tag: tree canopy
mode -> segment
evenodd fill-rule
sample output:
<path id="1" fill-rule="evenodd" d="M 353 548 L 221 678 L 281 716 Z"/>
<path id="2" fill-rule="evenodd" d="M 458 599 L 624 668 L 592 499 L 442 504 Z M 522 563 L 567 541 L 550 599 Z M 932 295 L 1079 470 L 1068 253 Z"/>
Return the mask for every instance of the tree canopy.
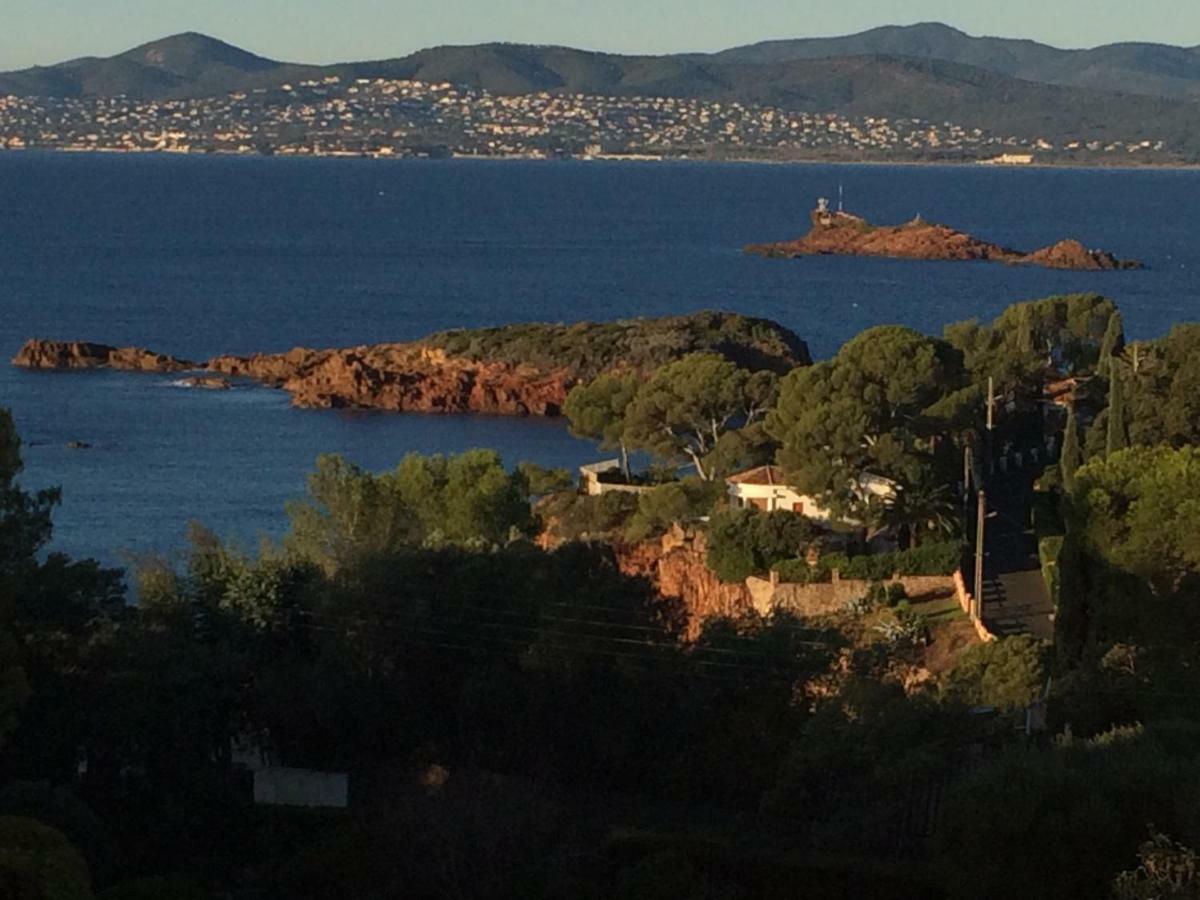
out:
<path id="1" fill-rule="evenodd" d="M 751 424 L 763 416 L 774 398 L 777 380 L 770 372 L 749 373 L 720 356 L 709 354 L 691 354 L 658 370 L 638 391 L 626 411 L 625 436 L 631 445 L 674 463 L 690 462 L 702 480 L 712 480 L 719 474 L 704 458 L 718 447 L 722 436 L 733 428 Z"/>
<path id="2" fill-rule="evenodd" d="M 394 471 L 377 475 L 364 471 L 336 456 L 321 456 L 309 481 L 309 498 L 289 505 L 291 529 L 284 542 L 289 551 L 333 572 L 356 560 L 384 556 L 402 547 L 432 542 L 501 544 L 515 534 L 526 534 L 533 524 L 528 500 L 529 482 L 522 472 L 508 472 L 495 451 L 473 450 L 449 457 L 408 454 Z"/>
<path id="3" fill-rule="evenodd" d="M 623 473 L 628 477 L 629 467 L 626 432 L 626 412 L 638 391 L 641 381 L 635 374 L 621 375 L 606 374 L 574 387 L 568 395 L 564 407 L 564 413 L 570 424 L 570 432 L 577 437 L 594 439 L 603 450 L 620 450 Z"/>
<path id="4" fill-rule="evenodd" d="M 1112 301 L 1097 294 L 1074 294 L 1015 304 L 1007 308 L 990 326 L 972 320 L 946 326 L 944 334 L 947 341 L 964 353 L 966 364 L 977 382 L 993 376 L 998 386 L 1012 388 L 1036 379 L 1050 365 L 1067 375 L 1090 372 L 1105 354 L 1119 353 L 1123 343 L 1123 328 L 1117 308 Z"/>
<path id="5" fill-rule="evenodd" d="M 946 430 L 948 422 L 935 407 L 967 384 L 961 353 L 945 343 L 900 326 L 883 326 L 865 331 L 843 347 L 834 359 L 790 373 L 783 381 L 775 409 L 767 416 L 767 430 L 781 445 L 778 459 L 799 491 L 821 498 L 833 511 L 866 519 L 878 514 L 862 487 L 862 478 L 870 473 L 907 485 L 927 481 L 938 458 L 935 438 Z"/>
<path id="6" fill-rule="evenodd" d="M 1078 470 L 1072 508 L 1073 534 L 1077 536 L 1088 553 L 1167 592 L 1178 586 L 1188 574 L 1200 572 L 1200 534 L 1194 525 L 1200 518 L 1200 447 L 1127 449 L 1102 460 L 1094 460 Z"/>
<path id="7" fill-rule="evenodd" d="M 1007 711 L 1022 710 L 1043 695 L 1046 686 L 1047 670 L 1047 647 L 1031 636 L 1019 635 L 971 647 L 963 655 L 942 685 L 944 695 L 971 706 L 995 707 Z"/>

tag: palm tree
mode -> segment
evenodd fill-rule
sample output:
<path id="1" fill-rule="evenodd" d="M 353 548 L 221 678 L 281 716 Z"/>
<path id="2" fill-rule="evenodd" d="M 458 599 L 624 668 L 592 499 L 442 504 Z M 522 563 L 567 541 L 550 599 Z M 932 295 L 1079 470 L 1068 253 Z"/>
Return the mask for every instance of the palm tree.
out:
<path id="1" fill-rule="evenodd" d="M 882 524 L 903 530 L 907 533 L 909 547 L 918 547 L 924 537 L 934 535 L 950 537 L 959 532 L 961 511 L 950 486 L 929 481 L 897 485 L 895 492 L 885 503 L 882 513 Z"/>

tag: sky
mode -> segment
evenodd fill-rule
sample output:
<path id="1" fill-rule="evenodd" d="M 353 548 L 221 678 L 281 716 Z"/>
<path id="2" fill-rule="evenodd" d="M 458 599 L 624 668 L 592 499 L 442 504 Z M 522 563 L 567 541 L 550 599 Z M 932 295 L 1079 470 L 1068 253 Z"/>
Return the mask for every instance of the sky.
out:
<path id="1" fill-rule="evenodd" d="M 50 63 L 85 55 L 108 56 L 157 38 L 185 31 L 199 31 L 272 58 L 315 63 L 395 57 L 432 45 L 505 41 L 559 44 L 614 52 L 655 53 L 716 50 L 767 39 L 848 34 L 881 25 L 940 20 L 970 33 L 1033 39 L 1063 47 L 1084 47 L 1119 41 L 1147 41 L 1200 46 L 1200 4 L 1193 0 L 863 0 L 563 0 L 4 0 L 0 33 L 0 71 Z"/>

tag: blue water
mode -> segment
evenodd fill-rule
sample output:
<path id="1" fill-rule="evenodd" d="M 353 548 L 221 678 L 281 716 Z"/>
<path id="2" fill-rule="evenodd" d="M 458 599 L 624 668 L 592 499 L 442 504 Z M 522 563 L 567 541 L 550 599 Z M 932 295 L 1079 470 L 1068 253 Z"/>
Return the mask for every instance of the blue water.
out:
<path id="1" fill-rule="evenodd" d="M 1199 171 L 1037 170 L 966 168 L 301 160 L 0 154 L 0 357 L 7 359 L 31 335 L 137 344 L 186 357 L 415 338 L 435 330 L 529 320 L 568 321 L 726 309 L 779 320 L 808 340 L 815 355 L 826 356 L 864 327 L 894 321 L 937 333 L 946 321 L 995 315 L 1013 301 L 1066 292 L 1099 291 L 1118 299 L 1134 337 L 1153 337 L 1200 313 Z M 25 485 L 61 484 L 66 498 L 57 516 L 56 548 L 115 561 L 124 553 L 178 549 L 190 518 L 247 543 L 285 528 L 283 504 L 299 494 L 317 453 L 338 451 L 371 470 L 392 467 L 404 453 L 496 447 L 507 460 L 573 466 L 596 455 L 553 421 L 293 411 L 284 394 L 264 389 L 227 392 L 184 390 L 155 375 L 27 373 L 0 364 L 0 404 L 12 407 L 26 444 Z M 1144 272 L 1075 273 L 1000 266 L 833 258 L 781 261 L 744 257 L 742 244 L 799 235 L 817 195 L 834 196 L 844 183 L 848 207 L 878 222 L 900 222 L 919 214 L 1025 250 L 1068 236 L 1147 262 Z M 72 439 L 90 442 L 91 450 L 67 450 Z"/>

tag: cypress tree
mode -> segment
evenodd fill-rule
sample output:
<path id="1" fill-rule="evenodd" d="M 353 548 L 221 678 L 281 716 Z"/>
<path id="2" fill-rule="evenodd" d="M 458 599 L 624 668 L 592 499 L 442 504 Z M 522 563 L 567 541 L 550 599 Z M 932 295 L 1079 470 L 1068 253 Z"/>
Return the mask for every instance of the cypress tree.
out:
<path id="1" fill-rule="evenodd" d="M 1073 405 L 1069 409 L 1062 444 L 1060 459 L 1060 467 L 1064 486 L 1068 492 L 1073 492 L 1075 485 L 1075 474 L 1082 462 L 1075 411 Z"/>
<path id="2" fill-rule="evenodd" d="M 1120 354 L 1124 347 L 1124 339 L 1123 320 L 1119 311 L 1115 310 L 1111 314 L 1100 347 L 1099 360 L 1097 369 L 1102 374 L 1108 374 L 1110 365 L 1113 357 Z"/>
<path id="3" fill-rule="evenodd" d="M 1110 455 L 1128 447 L 1128 436 L 1125 418 L 1125 408 L 1122 383 L 1117 368 L 1113 365 L 1110 372 L 1109 383 L 1110 381 L 1106 442 L 1106 455 Z"/>
<path id="4" fill-rule="evenodd" d="M 1022 354 L 1032 354 L 1034 350 L 1034 339 L 1031 304 L 1025 303 L 1018 308 L 1017 340 L 1017 351 Z"/>

